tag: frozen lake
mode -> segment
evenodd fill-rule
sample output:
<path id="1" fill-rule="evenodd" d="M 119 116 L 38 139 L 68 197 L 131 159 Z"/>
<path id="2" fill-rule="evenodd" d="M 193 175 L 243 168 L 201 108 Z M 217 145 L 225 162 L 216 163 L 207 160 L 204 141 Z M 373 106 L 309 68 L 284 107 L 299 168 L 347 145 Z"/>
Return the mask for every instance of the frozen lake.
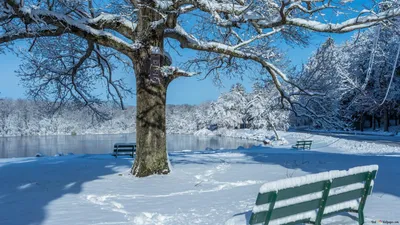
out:
<path id="1" fill-rule="evenodd" d="M 112 152 L 114 143 L 121 142 L 136 142 L 136 134 L 115 134 L 111 135 L 85 135 L 69 136 L 65 135 L 53 136 L 40 136 L 18 137 L 0 137 L 0 158 L 29 157 L 35 156 L 39 152 L 44 155 L 53 156 L 59 153 L 90 154 L 106 154 Z M 240 146 L 247 147 L 260 144 L 259 142 L 249 140 L 225 137 L 217 137 L 213 136 L 209 137 L 200 137 L 192 135 L 187 135 L 171 134 L 167 136 L 167 150 L 170 151 L 195 150 L 204 150 L 207 148 L 218 149 L 222 148 L 229 149 L 235 149 Z"/>

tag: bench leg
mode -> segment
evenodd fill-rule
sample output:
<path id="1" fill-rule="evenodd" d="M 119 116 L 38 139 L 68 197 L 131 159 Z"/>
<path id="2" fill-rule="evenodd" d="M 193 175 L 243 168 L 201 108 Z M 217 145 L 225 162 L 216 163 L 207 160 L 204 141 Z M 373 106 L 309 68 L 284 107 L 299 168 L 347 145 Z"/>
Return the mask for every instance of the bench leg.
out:
<path id="1" fill-rule="evenodd" d="M 364 223 L 364 214 L 363 210 L 359 210 L 358 213 L 358 219 L 359 225 L 363 225 Z"/>
<path id="2" fill-rule="evenodd" d="M 362 195 L 358 209 L 358 216 L 359 224 L 362 225 L 364 224 L 364 212 L 363 212 L 365 205 L 367 197 L 370 192 L 372 180 L 373 179 L 375 175 L 370 172 L 369 171 L 367 178 L 367 179 L 364 185 L 363 195 Z"/>
<path id="3" fill-rule="evenodd" d="M 317 225 L 321 225 L 322 218 L 323 216 L 327 201 L 331 186 L 331 181 L 329 180 L 325 182 L 324 187 L 323 195 L 322 196 L 318 210 L 316 219 L 314 224 Z"/>
<path id="4" fill-rule="evenodd" d="M 274 192 L 272 196 L 271 203 L 270 201 L 269 209 L 266 215 L 263 225 L 268 225 L 270 221 L 272 214 L 273 209 L 277 198 L 277 192 Z"/>

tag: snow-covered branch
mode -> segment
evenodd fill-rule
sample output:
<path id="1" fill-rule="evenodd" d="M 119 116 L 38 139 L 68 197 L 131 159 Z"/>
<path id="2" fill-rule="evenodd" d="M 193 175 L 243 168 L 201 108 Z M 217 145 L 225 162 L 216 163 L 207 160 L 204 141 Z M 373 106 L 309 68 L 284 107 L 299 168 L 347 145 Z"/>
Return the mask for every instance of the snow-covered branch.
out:
<path id="1" fill-rule="evenodd" d="M 103 30 L 106 29 L 114 29 L 114 30 L 132 38 L 135 30 L 136 25 L 118 16 L 105 14 L 101 14 L 95 18 L 75 18 L 69 15 L 49 10 L 46 10 L 30 6 L 21 6 L 17 0 L 6 0 L 5 4 L 14 11 L 13 12 L 12 16 L 20 19 L 25 25 L 43 25 L 47 26 L 51 25 L 65 31 L 65 33 L 70 33 L 95 42 L 105 46 L 113 48 L 126 54 L 130 54 L 135 51 L 140 47 L 140 44 L 134 43 L 129 43 L 110 32 Z M 40 37 L 40 29 L 38 33 L 33 27 L 33 30 L 25 33 L 19 33 L 19 37 L 14 35 L 11 41 L 19 38 L 30 38 L 36 33 L 37 33 L 36 37 Z M 4 36 L 9 36 L 7 31 Z"/>
<path id="2" fill-rule="evenodd" d="M 31 38 L 42 37 L 55 37 L 67 33 L 66 30 L 58 28 L 59 29 L 38 29 L 32 32 L 25 29 L 23 29 L 16 31 L 9 32 L 0 36 L 0 44 L 10 42 L 21 39 Z"/>
<path id="3" fill-rule="evenodd" d="M 94 18 L 90 18 L 82 20 L 82 23 L 84 23 L 92 26 L 98 29 L 110 29 L 118 32 L 125 36 L 127 38 L 132 38 L 135 36 L 135 32 L 137 25 L 137 24 L 132 21 L 127 19 L 120 15 L 116 15 L 107 13 L 100 13 L 100 15 Z"/>
<path id="4" fill-rule="evenodd" d="M 237 46 L 232 46 L 224 44 L 213 42 L 207 42 L 199 40 L 192 35 L 189 35 L 182 27 L 178 26 L 174 29 L 168 29 L 165 33 L 166 37 L 170 37 L 179 41 L 182 48 L 188 48 L 201 51 L 219 53 L 246 60 L 252 60 L 258 63 L 268 71 L 274 82 L 279 91 L 283 97 L 289 100 L 287 95 L 281 87 L 281 84 L 278 78 L 279 77 L 285 81 L 295 85 L 294 83 L 290 82 L 286 75 L 278 68 L 266 59 L 262 57 L 261 51 L 259 54 L 252 52 L 241 51 Z M 255 39 L 253 38 L 246 43 L 251 43 Z M 269 35 L 276 33 L 277 32 L 271 32 Z"/>
<path id="5" fill-rule="evenodd" d="M 281 28 L 277 29 L 275 29 L 272 31 L 267 33 L 261 34 L 260 34 L 248 40 L 240 42 L 240 43 L 232 47 L 235 49 L 245 46 L 250 44 L 250 43 L 263 38 L 266 38 L 281 31 L 283 29 Z"/>
<path id="6" fill-rule="evenodd" d="M 184 70 L 180 69 L 176 67 L 168 66 L 163 66 L 162 68 L 161 66 L 161 71 L 164 77 L 172 77 L 172 79 L 171 80 L 177 77 L 191 77 L 196 75 L 200 73 L 192 72 L 188 72 Z"/>
<path id="7" fill-rule="evenodd" d="M 389 10 L 377 14 L 366 16 L 362 16 L 350 19 L 340 23 L 327 23 L 299 18 L 286 18 L 285 24 L 290 25 L 302 27 L 312 30 L 320 32 L 342 33 L 369 27 L 376 25 L 379 22 L 395 17 L 400 16 L 400 8 L 397 8 Z"/>

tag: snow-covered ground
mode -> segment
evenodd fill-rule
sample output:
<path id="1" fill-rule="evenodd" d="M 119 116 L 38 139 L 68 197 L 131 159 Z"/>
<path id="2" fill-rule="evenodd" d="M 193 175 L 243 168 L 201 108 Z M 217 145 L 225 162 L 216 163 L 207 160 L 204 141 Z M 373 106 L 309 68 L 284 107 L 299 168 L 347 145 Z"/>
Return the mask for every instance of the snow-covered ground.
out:
<path id="1" fill-rule="evenodd" d="M 399 221 L 400 201 L 400 149 L 395 147 L 299 133 L 281 132 L 282 137 L 290 142 L 286 145 L 271 147 L 255 147 L 248 149 L 240 148 L 231 150 L 189 151 L 173 152 L 169 153 L 172 166 L 172 173 L 164 176 L 153 176 L 139 179 L 129 175 L 129 170 L 132 162 L 131 158 L 114 158 L 108 155 L 71 155 L 55 157 L 0 159 L 0 224 L 14 225 L 37 224 L 77 225 L 100 224 L 168 225 L 211 224 L 216 225 L 234 221 L 242 221 L 231 218 L 248 218 L 253 207 L 259 190 L 264 183 L 281 179 L 332 170 L 344 170 L 355 166 L 377 164 L 379 168 L 373 194 L 368 198 L 365 211 L 367 225 L 378 221 Z M 354 214 L 345 213 L 323 220 L 323 224 L 357 224 Z M 312 150 L 302 151 L 294 150 L 289 147 L 298 139 L 313 139 L 314 143 Z"/>

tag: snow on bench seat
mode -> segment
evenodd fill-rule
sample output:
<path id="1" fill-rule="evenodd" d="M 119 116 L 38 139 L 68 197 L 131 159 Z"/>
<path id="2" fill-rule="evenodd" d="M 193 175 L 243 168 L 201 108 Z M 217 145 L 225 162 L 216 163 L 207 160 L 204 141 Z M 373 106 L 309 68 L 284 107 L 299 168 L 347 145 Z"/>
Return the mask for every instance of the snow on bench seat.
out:
<path id="1" fill-rule="evenodd" d="M 367 166 L 363 166 L 351 168 L 348 170 L 336 170 L 314 174 L 307 175 L 298 177 L 294 177 L 266 183 L 260 187 L 260 193 L 265 193 L 273 191 L 277 191 L 290 188 L 318 182 L 322 181 L 331 180 L 335 178 L 343 177 L 362 173 L 369 172 L 377 171 L 379 167 L 376 165 L 371 165 Z"/>

